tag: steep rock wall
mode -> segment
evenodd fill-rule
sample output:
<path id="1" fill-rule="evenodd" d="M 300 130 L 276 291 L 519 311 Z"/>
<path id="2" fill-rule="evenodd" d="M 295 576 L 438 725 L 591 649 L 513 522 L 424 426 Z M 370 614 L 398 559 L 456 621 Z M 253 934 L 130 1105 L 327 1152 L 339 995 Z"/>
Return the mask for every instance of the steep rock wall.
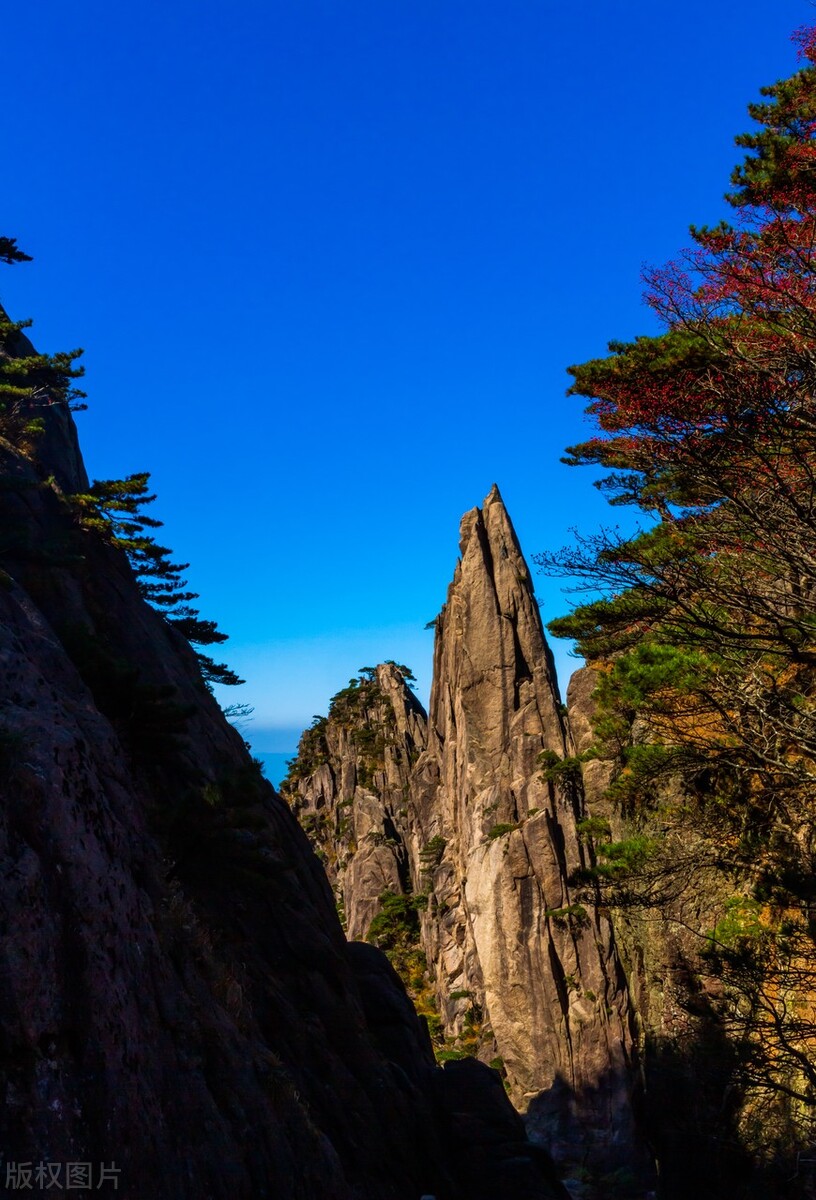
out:
<path id="1" fill-rule="evenodd" d="M 585 855 L 575 827 L 582 810 L 579 790 L 543 779 L 541 753 L 564 760 L 569 750 L 550 651 L 547 647 L 529 573 L 499 491 L 494 487 L 482 506 L 462 518 L 461 557 L 437 622 L 428 750 L 416 767 L 414 789 L 417 822 L 425 839 L 441 835 L 446 846 L 433 875 L 432 891 L 445 916 L 435 921 L 432 905 L 425 925 L 429 958 L 450 991 L 467 990 L 483 1005 L 518 1105 L 529 1112 L 529 1126 L 570 1158 L 597 1138 L 603 1148 L 631 1146 L 632 1043 L 628 999 L 607 919 L 591 908 L 575 908 L 568 879 Z"/>

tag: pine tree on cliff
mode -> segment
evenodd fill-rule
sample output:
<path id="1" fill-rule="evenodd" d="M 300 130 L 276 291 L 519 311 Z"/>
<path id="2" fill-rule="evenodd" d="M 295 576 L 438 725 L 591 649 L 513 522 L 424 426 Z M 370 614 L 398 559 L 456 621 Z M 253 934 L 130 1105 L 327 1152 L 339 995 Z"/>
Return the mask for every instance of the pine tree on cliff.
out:
<path id="1" fill-rule="evenodd" d="M 81 349 L 49 355 L 34 353 L 21 333 L 33 323 L 29 320 L 13 322 L 0 304 L 0 435 L 31 456 L 36 454 L 36 442 L 44 427 L 44 412 L 49 406 L 63 404 L 74 410 L 85 407 L 80 402 L 86 395 L 75 387 L 73 381 L 84 374 L 84 367 L 74 365 L 82 353 Z M 32 259 L 17 247 L 15 238 L 0 237 L 0 261 L 11 265 Z"/>
<path id="2" fill-rule="evenodd" d="M 586 397 L 599 434 L 569 450 L 568 463 L 600 466 L 609 472 L 600 484 L 614 504 L 634 505 L 646 518 L 641 531 L 630 538 L 604 532 L 542 562 L 547 569 L 582 577 L 605 594 L 549 626 L 556 635 L 574 638 L 587 660 L 601 667 L 599 736 L 619 767 L 612 793 L 636 823 L 659 801 L 666 829 L 707 831 L 711 860 L 732 874 L 737 895 L 709 944 L 742 997 L 752 1084 L 785 1093 L 812 1109 L 816 1104 L 816 1024 L 808 998 L 816 989 L 816 956 L 811 919 L 816 839 L 816 29 L 799 35 L 802 70 L 769 89 L 750 112 L 761 128 L 736 140 L 749 154 L 732 176 L 735 223 L 692 230 L 693 245 L 679 260 L 647 275 L 648 301 L 666 326 L 663 335 L 610 344 L 611 356 L 573 367 L 573 393 Z M 658 845 L 633 836 L 631 846 L 600 847 L 601 873 L 626 890 L 627 865 L 648 880 L 647 858 L 655 855 L 655 872 L 672 871 Z M 682 801 L 668 806 L 658 787 L 669 771 L 686 782 Z M 631 730 L 636 715 L 644 731 L 633 745 Z"/>
<path id="3" fill-rule="evenodd" d="M 198 598 L 198 594 L 187 590 L 187 582 L 181 577 L 190 564 L 172 562 L 170 549 L 159 544 L 149 531 L 161 527 L 162 522 L 147 515 L 142 509 L 157 497 L 148 490 L 149 473 L 137 473 L 120 480 L 95 481 L 86 495 L 73 497 L 74 503 L 82 507 L 84 527 L 94 529 L 124 550 L 137 577 L 141 594 L 195 647 L 224 643 L 229 636 L 218 630 L 215 622 L 201 618 L 199 611 L 189 602 Z M 230 686 L 240 685 L 244 681 L 224 663 L 219 663 L 197 648 L 196 654 L 203 678 L 208 685 L 215 683 Z"/>
<path id="4" fill-rule="evenodd" d="M 158 544 L 149 531 L 163 524 L 141 511 L 156 498 L 148 492 L 148 473 L 137 473 L 120 480 L 95 481 L 87 493 L 69 498 L 83 525 L 123 549 L 138 579 L 141 593 L 194 647 L 222 643 L 228 639 L 212 621 L 201 619 L 199 612 L 188 603 L 198 595 L 187 590 L 181 575 L 189 565 L 172 563 L 170 550 Z M 55 405 L 64 405 L 73 410 L 84 408 L 84 395 L 72 382 L 83 374 L 85 369 L 74 365 L 82 350 L 47 355 L 30 352 L 29 342 L 20 336 L 32 321 L 12 322 L 0 305 L 0 435 L 36 462 L 38 442 L 44 431 L 46 410 Z M 217 662 L 197 648 L 196 654 L 205 683 L 236 685 L 244 682 L 225 664 Z M 0 261 L 10 264 L 31 261 L 12 238 L 0 237 Z"/>

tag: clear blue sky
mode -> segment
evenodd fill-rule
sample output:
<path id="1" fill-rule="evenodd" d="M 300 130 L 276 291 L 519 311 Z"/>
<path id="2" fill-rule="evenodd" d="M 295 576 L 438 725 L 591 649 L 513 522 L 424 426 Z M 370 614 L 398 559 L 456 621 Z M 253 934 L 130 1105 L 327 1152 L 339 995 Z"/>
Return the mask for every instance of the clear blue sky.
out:
<path id="1" fill-rule="evenodd" d="M 586 435 L 579 402 L 564 399 L 567 365 L 602 353 L 608 340 L 654 329 L 640 301 L 642 264 L 663 262 L 687 242 L 687 225 L 718 220 L 748 100 L 796 65 L 789 33 L 815 16 L 807 0 L 586 0 L 572 3 L 529 0 L 151 0 L 42 0 L 4 10 L 4 232 L 36 257 L 33 264 L 3 271 L 0 294 L 13 316 L 34 316 L 33 340 L 46 351 L 85 346 L 90 410 L 79 418 L 86 460 L 95 478 L 151 470 L 166 542 L 185 561 L 203 613 L 232 635 L 223 654 L 249 681 L 226 697 L 256 706 L 248 733 L 258 750 L 292 750 L 298 730 L 359 667 L 390 657 L 412 665 L 427 696 L 432 636 L 422 628 L 438 611 L 456 561 L 458 519 L 498 481 L 527 554 L 567 542 L 571 525 L 590 530 L 611 516 L 586 473 L 558 465 L 562 448 Z M 545 619 L 564 610 L 558 583 L 539 579 Z"/>

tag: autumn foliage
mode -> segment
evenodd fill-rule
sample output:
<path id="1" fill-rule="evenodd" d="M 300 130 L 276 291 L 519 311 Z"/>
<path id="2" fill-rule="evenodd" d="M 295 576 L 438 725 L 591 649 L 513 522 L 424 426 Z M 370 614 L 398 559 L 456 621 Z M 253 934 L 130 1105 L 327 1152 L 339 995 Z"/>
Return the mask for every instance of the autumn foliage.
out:
<path id="1" fill-rule="evenodd" d="M 647 822 L 668 776 L 682 784 L 682 801 L 660 814 L 665 827 L 705 832 L 710 858 L 761 916 L 735 947 L 713 945 L 750 1018 L 744 1034 L 763 1063 L 764 1083 L 811 1109 L 816 1101 L 816 1031 L 815 866 L 816 824 L 816 28 L 797 34 L 801 67 L 792 77 L 763 90 L 763 101 L 749 107 L 756 129 L 736 139 L 747 155 L 732 175 L 733 222 L 692 230 L 692 246 L 675 261 L 648 274 L 646 300 L 664 324 L 663 334 L 610 345 L 610 356 L 574 367 L 572 393 L 587 398 L 597 435 L 569 450 L 566 462 L 605 469 L 600 485 L 613 504 L 635 505 L 642 515 L 639 532 L 629 537 L 606 530 L 542 561 L 547 570 L 573 575 L 601 596 L 551 624 L 552 632 L 575 639 L 583 656 L 601 668 L 599 751 L 617 762 L 614 798 L 633 821 Z M 775 1003 L 793 977 L 799 992 Z"/>

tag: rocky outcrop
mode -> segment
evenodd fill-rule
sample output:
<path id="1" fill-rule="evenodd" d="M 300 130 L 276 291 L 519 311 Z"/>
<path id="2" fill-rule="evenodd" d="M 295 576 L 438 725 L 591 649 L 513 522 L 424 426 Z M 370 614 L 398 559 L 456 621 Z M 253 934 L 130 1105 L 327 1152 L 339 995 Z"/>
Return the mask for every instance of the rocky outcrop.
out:
<path id="1" fill-rule="evenodd" d="M 408 669 L 392 662 L 363 670 L 360 677 L 333 699 L 328 719 L 317 720 L 301 739 L 298 755 L 283 788 L 326 867 L 350 940 L 365 938 L 378 911 L 383 893 L 408 894 L 412 892 L 409 852 L 412 825 L 409 818 L 410 782 L 414 766 L 427 743 L 427 716 L 407 683 Z"/>
<path id="2" fill-rule="evenodd" d="M 277 1200 L 460 1200 L 497 1194 L 476 1188 L 463 1166 L 469 1138 L 484 1131 L 461 1126 L 455 1154 L 441 1132 L 459 1117 L 424 1030 L 387 965 L 375 949 L 362 958 L 344 939 L 324 872 L 289 809 L 263 779 L 203 683 L 191 646 L 142 598 L 124 554 L 80 522 L 68 494 L 86 483 L 70 415 L 62 405 L 46 409 L 38 456 L 0 439 L 0 1085 L 0 1140 L 5 1164 L 86 1162 L 115 1168 L 117 1182 L 76 1194 L 184 1200 L 273 1196 Z M 538 1200 L 562 1194 L 541 1164 L 531 1163 L 527 1182 Z M 485 1067 L 474 1086 L 495 1109 L 492 1076 Z M 506 1147 L 491 1158 L 492 1169 L 513 1156 Z M 499 1123 L 515 1119 L 506 1105 Z"/>
<path id="3" fill-rule="evenodd" d="M 364 934 L 377 910 L 377 889 L 410 894 L 419 913 L 422 945 L 447 1041 L 502 1065 L 511 1098 L 525 1114 L 530 1135 L 553 1150 L 558 1160 L 601 1175 L 625 1164 L 645 1179 L 650 1171 L 634 1128 L 633 1096 L 639 1088 L 629 999 L 609 919 L 594 907 L 576 902 L 570 880 L 575 870 L 587 864 L 588 849 L 579 832 L 584 805 L 578 778 L 568 769 L 571 746 L 529 573 L 497 488 L 461 521 L 461 560 L 436 625 L 433 686 L 428 722 L 392 668 L 377 668 L 373 678 L 386 702 L 375 712 L 369 704 L 360 724 L 345 724 L 335 702 L 313 758 L 302 750 L 291 781 L 305 825 L 316 835 L 355 936 Z M 360 738 L 388 747 L 360 781 Z"/>
<path id="4" fill-rule="evenodd" d="M 425 924 L 428 956 L 449 994 L 465 991 L 482 1007 L 506 1070 L 513 1099 L 528 1113 L 528 1128 L 568 1160 L 631 1156 L 633 1134 L 630 1095 L 634 1080 L 629 1003 L 608 920 L 593 909 L 574 903 L 569 877 L 586 859 L 576 826 L 582 815 L 582 796 L 573 781 L 544 778 L 544 767 L 567 759 L 569 748 L 550 651 L 547 647 L 529 573 L 498 489 L 494 487 L 483 506 L 466 514 L 461 525 L 461 558 L 437 623 L 428 749 L 417 765 L 413 792 L 417 823 L 424 839 L 444 838 L 444 851 L 432 874 L 433 905 Z"/>

